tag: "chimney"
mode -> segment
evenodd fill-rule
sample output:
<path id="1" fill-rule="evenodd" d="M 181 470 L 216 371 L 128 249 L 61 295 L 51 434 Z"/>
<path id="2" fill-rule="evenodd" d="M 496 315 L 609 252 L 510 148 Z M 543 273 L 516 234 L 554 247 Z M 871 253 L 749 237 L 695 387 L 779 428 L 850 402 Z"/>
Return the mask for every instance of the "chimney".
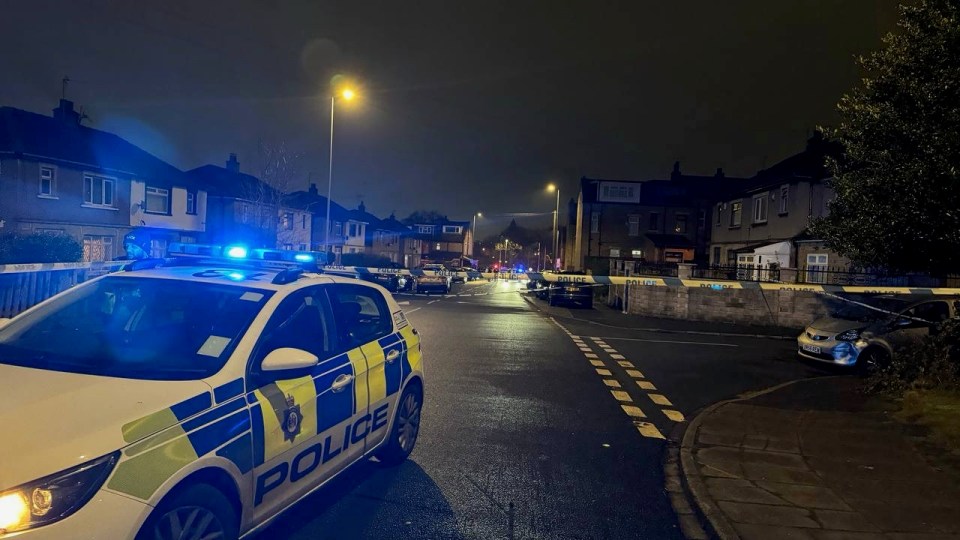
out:
<path id="1" fill-rule="evenodd" d="M 718 167 L 716 170 L 715 177 L 716 178 L 721 178 L 721 179 L 725 177 L 725 175 L 723 171 L 723 169 Z"/>
<path id="2" fill-rule="evenodd" d="M 237 158 L 237 153 L 230 153 L 229 158 L 226 163 L 225 167 L 229 172 L 239 173 L 239 162 Z"/>
<path id="3" fill-rule="evenodd" d="M 64 99 L 59 99 L 59 106 L 53 110 L 53 114 L 54 118 L 69 125 L 80 125 L 80 114 L 74 110 L 74 102 Z"/>
<path id="4" fill-rule="evenodd" d="M 681 177 L 682 175 L 680 168 L 680 163 L 679 161 L 675 161 L 671 175 L 671 180 L 675 180 Z"/>
<path id="5" fill-rule="evenodd" d="M 358 207 L 358 210 L 363 213 L 365 212 L 366 208 L 363 202 L 361 201 Z"/>
<path id="6" fill-rule="evenodd" d="M 317 186 L 315 183 L 311 183 L 308 191 L 311 196 L 318 196 L 318 191 Z"/>

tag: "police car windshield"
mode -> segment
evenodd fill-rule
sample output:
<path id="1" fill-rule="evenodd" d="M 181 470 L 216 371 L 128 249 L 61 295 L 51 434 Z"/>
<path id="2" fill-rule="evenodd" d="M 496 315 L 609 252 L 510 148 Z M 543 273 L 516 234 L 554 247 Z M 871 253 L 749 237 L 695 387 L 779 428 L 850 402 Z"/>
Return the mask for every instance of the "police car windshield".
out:
<path id="1" fill-rule="evenodd" d="M 0 329 L 0 363 L 60 371 L 136 379 L 179 380 L 201 379 L 212 375 L 221 369 L 238 341 L 272 293 L 243 287 L 177 280 L 111 276 L 79 287 Z"/>

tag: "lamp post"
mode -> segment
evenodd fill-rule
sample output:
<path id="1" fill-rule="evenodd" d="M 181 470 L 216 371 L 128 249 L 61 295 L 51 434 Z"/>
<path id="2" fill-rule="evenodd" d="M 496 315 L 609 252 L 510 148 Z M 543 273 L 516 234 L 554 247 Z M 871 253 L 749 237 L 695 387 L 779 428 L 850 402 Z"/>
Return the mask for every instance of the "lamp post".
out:
<path id="1" fill-rule="evenodd" d="M 482 217 L 482 212 L 476 212 L 473 217 L 473 230 L 472 228 L 473 236 L 473 241 L 474 245 L 479 245 L 479 238 L 477 234 L 477 217 Z M 471 251 L 471 255 L 475 255 L 472 249 Z"/>
<path id="2" fill-rule="evenodd" d="M 560 190 L 558 186 L 552 183 L 547 186 L 548 192 L 556 191 L 557 196 L 556 199 L 556 205 L 554 214 L 553 229 L 552 242 L 551 240 L 553 261 L 552 265 L 555 270 L 558 258 L 559 239 L 558 234 L 558 218 L 560 194 Z"/>
<path id="3" fill-rule="evenodd" d="M 335 104 L 337 96 L 336 92 L 331 95 L 330 106 L 330 122 L 329 153 L 328 186 L 326 208 L 326 223 L 324 241 L 324 250 L 326 254 L 330 250 L 329 241 L 330 228 L 332 228 L 331 209 L 333 162 Z M 345 88 L 340 93 L 340 97 L 348 101 L 352 100 L 356 94 L 351 88 Z"/>

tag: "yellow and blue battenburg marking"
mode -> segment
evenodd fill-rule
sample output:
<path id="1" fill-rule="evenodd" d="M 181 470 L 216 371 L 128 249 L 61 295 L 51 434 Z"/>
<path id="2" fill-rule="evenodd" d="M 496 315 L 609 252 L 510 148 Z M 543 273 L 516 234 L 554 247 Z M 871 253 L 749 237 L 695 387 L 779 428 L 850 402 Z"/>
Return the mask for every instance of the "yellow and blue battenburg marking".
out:
<path id="1" fill-rule="evenodd" d="M 107 488 L 145 500 L 149 499 L 159 487 L 179 470 L 207 454 L 214 453 L 229 460 L 243 474 L 268 461 L 365 411 L 368 405 L 399 392 L 403 382 L 412 372 L 421 370 L 420 336 L 406 323 L 398 332 L 326 360 L 314 368 L 310 375 L 294 379 L 278 381 L 245 394 L 244 380 L 239 378 L 122 426 L 123 441 L 130 443 L 108 484 Z M 315 468 L 388 423 L 388 406 L 384 404 L 348 427 L 342 444 L 324 440 Z M 333 382 L 342 375 L 354 376 L 353 381 L 340 392 L 332 391 Z M 302 469 L 297 471 L 298 478 L 306 474 Z"/>

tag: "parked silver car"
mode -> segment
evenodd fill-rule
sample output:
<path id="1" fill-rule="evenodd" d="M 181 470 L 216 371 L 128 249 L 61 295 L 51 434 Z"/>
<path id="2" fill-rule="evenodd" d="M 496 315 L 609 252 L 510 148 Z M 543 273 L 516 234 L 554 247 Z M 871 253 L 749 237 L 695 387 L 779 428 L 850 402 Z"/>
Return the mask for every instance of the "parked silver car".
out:
<path id="1" fill-rule="evenodd" d="M 897 297 L 885 296 L 863 302 L 879 309 L 874 310 L 852 303 L 833 316 L 819 319 L 810 324 L 797 339 L 798 354 L 801 358 L 853 368 L 868 373 L 887 364 L 901 347 L 908 347 L 939 329 L 939 325 L 946 320 L 960 316 L 960 299 L 951 297 L 934 297 L 912 302 Z"/>

